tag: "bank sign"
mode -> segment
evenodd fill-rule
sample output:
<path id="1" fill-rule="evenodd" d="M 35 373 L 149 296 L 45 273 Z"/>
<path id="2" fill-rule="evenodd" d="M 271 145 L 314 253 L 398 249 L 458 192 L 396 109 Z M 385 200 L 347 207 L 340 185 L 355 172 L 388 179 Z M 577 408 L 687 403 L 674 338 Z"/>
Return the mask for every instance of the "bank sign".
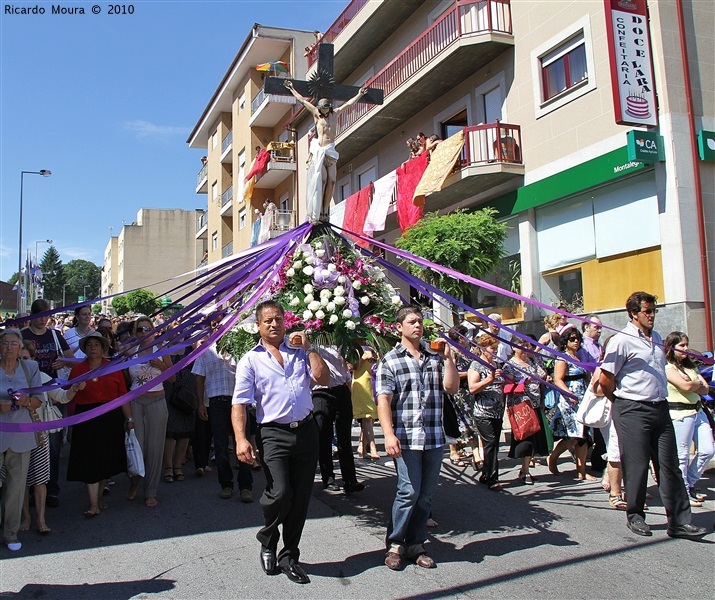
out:
<path id="1" fill-rule="evenodd" d="M 656 126 L 658 122 L 655 88 L 646 6 L 646 0 L 604 0 L 606 10 L 607 30 L 615 116 L 616 123 L 623 124 L 645 126 Z"/>
<path id="2" fill-rule="evenodd" d="M 646 164 L 651 164 L 665 161 L 664 150 L 664 142 L 663 137 L 653 132 L 648 132 L 632 130 L 627 133 L 627 142 L 628 160 Z"/>

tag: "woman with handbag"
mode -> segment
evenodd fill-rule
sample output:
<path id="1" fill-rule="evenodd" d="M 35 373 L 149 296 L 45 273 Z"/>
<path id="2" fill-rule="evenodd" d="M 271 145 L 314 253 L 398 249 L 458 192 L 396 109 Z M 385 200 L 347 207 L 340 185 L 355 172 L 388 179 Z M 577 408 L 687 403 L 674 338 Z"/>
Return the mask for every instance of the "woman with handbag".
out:
<path id="1" fill-rule="evenodd" d="M 186 460 L 187 451 L 190 440 L 194 436 L 196 412 L 198 405 L 194 377 L 191 372 L 192 364 L 184 367 L 176 374 L 173 382 L 164 382 L 165 396 L 167 400 L 168 415 L 166 436 L 164 450 L 164 482 L 184 481 L 183 465 Z M 176 363 L 194 349 L 190 346 L 185 349 L 184 355 L 171 355 L 172 364 Z"/>
<path id="2" fill-rule="evenodd" d="M 498 471 L 498 454 L 499 444 L 505 407 L 503 390 L 504 382 L 502 375 L 502 369 L 496 364 L 496 355 L 500 340 L 489 334 L 482 334 L 477 338 L 476 343 L 480 350 L 482 362 L 472 361 L 468 373 L 469 392 L 474 394 L 474 423 L 483 443 L 483 461 L 482 473 L 478 481 L 487 485 L 490 490 L 495 491 L 501 490 Z"/>
<path id="3" fill-rule="evenodd" d="M 667 365 L 665 369 L 668 382 L 668 395 L 667 399 L 675 432 L 679 463 L 685 485 L 689 495 L 691 506 L 701 507 L 706 497 L 696 486 L 709 462 L 715 454 L 712 429 L 702 407 L 700 395 L 708 393 L 708 384 L 700 374 L 692 360 L 686 353 L 689 349 L 689 338 L 684 332 L 675 331 L 669 334 L 664 342 Z M 694 443 L 696 450 L 695 456 L 690 459 L 690 448 Z"/>
<path id="4" fill-rule="evenodd" d="M 80 481 L 86 484 L 89 506 L 83 516 L 90 518 L 97 516 L 105 506 L 99 502 L 108 479 L 127 470 L 127 464 L 124 440 L 125 429 L 133 429 L 134 423 L 130 404 L 126 403 L 118 408 L 73 426 L 73 434 L 68 464 L 67 481 Z M 75 416 L 94 409 L 125 394 L 126 387 L 121 370 L 71 385 L 67 395 L 74 393 L 73 399 L 76 405 Z M 72 379 L 93 371 L 110 362 L 104 357 L 108 349 L 108 341 L 97 331 L 88 333 L 79 343 L 79 348 L 87 358 L 73 368 L 71 374 Z"/>
<path id="5" fill-rule="evenodd" d="M 559 346 L 560 352 L 567 354 L 571 360 L 557 359 L 554 366 L 554 384 L 570 396 L 561 394 L 551 424 L 554 436 L 559 439 L 548 459 L 548 467 L 552 474 L 556 475 L 560 474 L 557 465 L 558 458 L 565 451 L 574 448 L 577 467 L 577 479 L 583 481 L 594 481 L 598 479 L 586 472 L 586 460 L 588 448 L 588 435 L 586 427 L 576 419 L 579 404 L 584 395 L 589 377 L 588 372 L 579 365 L 581 359 L 579 352 L 581 345 L 582 335 L 577 328 L 571 326 L 562 330 Z"/>
<path id="6" fill-rule="evenodd" d="M 6 329 L 0 332 L 0 422 L 9 423 L 33 423 L 33 412 L 43 404 L 38 397 L 13 391 L 19 389 L 41 387 L 40 369 L 35 361 L 20 361 L 19 356 L 23 340 L 21 333 L 16 329 Z M 2 487 L 3 541 L 11 551 L 19 551 L 22 545 L 17 536 L 20 529 L 23 503 L 31 451 L 37 446 L 37 439 L 35 433 L 10 432 L 0 432 L 0 470 L 5 469 L 5 480 Z"/>
<path id="7" fill-rule="evenodd" d="M 523 384 L 513 386 L 513 390 L 507 396 L 507 407 L 515 407 L 525 402 L 529 403 L 540 426 L 538 432 L 519 440 L 513 430 L 508 458 L 521 459 L 522 465 L 519 474 L 519 478 L 523 484 L 533 485 L 534 479 L 529 471 L 533 456 L 549 456 L 549 449 L 546 434 L 541 424 L 543 420 L 542 415 L 541 386 L 537 378 L 544 380 L 548 377 L 546 372 L 527 352 L 533 349 L 533 345 L 523 340 L 521 345 L 514 345 L 514 354 L 504 368 L 505 374 L 515 381 L 526 379 Z"/>
<path id="8" fill-rule="evenodd" d="M 157 491 L 161 476 L 168 417 L 168 411 L 163 384 L 150 385 L 144 393 L 131 401 L 132 411 L 135 417 L 135 432 L 143 455 L 145 470 L 143 481 L 146 507 L 158 506 Z M 130 381 L 130 389 L 134 390 L 150 383 L 164 371 L 173 366 L 170 356 L 166 354 L 131 366 L 127 369 Z M 157 352 L 158 348 L 154 343 L 156 336 L 153 323 L 149 317 L 143 316 L 136 320 L 133 327 L 133 336 L 140 341 L 133 359 Z M 127 495 L 128 500 L 134 500 L 140 483 L 138 476 L 134 476 Z M 167 381 L 173 382 L 175 376 L 170 376 Z"/>

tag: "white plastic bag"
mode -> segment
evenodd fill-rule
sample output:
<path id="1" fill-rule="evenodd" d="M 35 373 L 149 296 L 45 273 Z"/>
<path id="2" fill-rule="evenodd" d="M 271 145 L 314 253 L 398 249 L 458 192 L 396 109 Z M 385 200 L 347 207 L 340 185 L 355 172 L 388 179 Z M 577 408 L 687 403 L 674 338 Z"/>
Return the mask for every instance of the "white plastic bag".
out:
<path id="1" fill-rule="evenodd" d="M 144 477 L 145 471 L 143 456 L 137 437 L 133 429 L 130 429 L 125 435 L 125 445 L 127 457 L 127 471 L 130 476 L 139 476 Z"/>
<path id="2" fill-rule="evenodd" d="M 604 396 L 599 396 L 595 394 L 590 385 L 580 403 L 576 416 L 576 420 L 588 427 L 601 428 L 605 427 L 609 424 L 611 404 L 609 400 Z"/>

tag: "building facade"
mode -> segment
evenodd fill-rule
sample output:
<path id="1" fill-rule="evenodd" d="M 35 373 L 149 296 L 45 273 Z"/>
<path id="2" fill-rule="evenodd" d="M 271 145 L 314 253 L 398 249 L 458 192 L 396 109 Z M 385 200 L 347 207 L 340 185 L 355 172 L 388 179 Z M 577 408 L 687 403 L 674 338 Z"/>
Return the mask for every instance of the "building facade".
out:
<path id="1" fill-rule="evenodd" d="M 464 130 L 465 146 L 457 166 L 439 191 L 426 196 L 426 212 L 494 207 L 509 228 L 504 264 L 488 280 L 548 304 L 599 315 L 608 326 L 621 327 L 625 322 L 624 299 L 638 288 L 658 295 L 658 330 L 687 330 L 693 346 L 701 348 L 712 341 L 715 219 L 715 166 L 703 150 L 694 150 L 695 139 L 715 130 L 714 47 L 715 12 L 706 2 L 586 0 L 558 2 L 515 0 L 370 0 L 352 0 L 322 37 L 334 45 L 335 82 L 383 88 L 386 100 L 379 106 L 356 105 L 341 114 L 335 145 L 340 155 L 334 201 L 338 209 L 348 196 L 391 173 L 409 158 L 404 142 L 420 131 L 445 138 Z M 500 311 L 505 320 L 533 330 L 543 314 L 482 289 L 474 289 L 470 304 L 486 312 Z M 628 23 L 629 32 L 639 31 L 635 49 L 639 60 L 619 60 L 624 41 L 611 9 L 632 11 L 642 5 L 647 14 Z M 296 134 L 295 156 L 306 157 L 313 122 L 306 111 L 295 111 L 289 121 Z M 641 143 L 648 133 L 655 133 L 660 155 L 644 163 L 633 159 L 633 143 Z M 290 201 L 305 215 L 304 160 L 298 160 L 298 184 Z M 391 244 L 401 235 L 393 205 L 384 230 L 373 235 Z M 619 80 L 635 88 L 621 114 L 614 103 Z M 651 91 L 658 108 L 643 108 L 643 95 Z M 317 53 L 308 53 L 310 75 Z"/>
<path id="2" fill-rule="evenodd" d="M 193 278 L 196 266 L 197 242 L 190 244 L 195 238 L 197 217 L 202 211 L 176 209 L 155 209 L 143 208 L 138 211 L 136 221 L 131 224 L 124 224 L 119 235 L 110 237 L 105 249 L 100 294 L 104 298 L 142 288 L 150 290 L 157 297 L 161 297 Z M 103 301 L 102 312 L 111 312 L 111 298 Z M 173 292 L 171 297 L 175 301 L 186 291 Z"/>

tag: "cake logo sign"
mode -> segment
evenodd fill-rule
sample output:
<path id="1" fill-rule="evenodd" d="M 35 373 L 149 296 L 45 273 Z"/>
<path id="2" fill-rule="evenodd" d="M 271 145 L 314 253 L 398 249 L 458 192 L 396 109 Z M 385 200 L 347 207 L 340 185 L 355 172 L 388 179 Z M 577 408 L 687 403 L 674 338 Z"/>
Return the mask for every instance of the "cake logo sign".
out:
<path id="1" fill-rule="evenodd" d="M 638 125 L 657 125 L 656 105 L 647 19 L 644 15 L 615 9 L 610 12 L 613 36 L 613 60 L 614 78 L 617 84 L 617 121 Z"/>

